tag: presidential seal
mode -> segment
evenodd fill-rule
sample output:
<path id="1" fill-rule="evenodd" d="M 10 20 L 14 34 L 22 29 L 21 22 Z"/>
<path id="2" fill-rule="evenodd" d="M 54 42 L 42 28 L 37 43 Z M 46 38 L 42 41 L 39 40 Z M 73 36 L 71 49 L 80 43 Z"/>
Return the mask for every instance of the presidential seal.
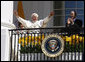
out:
<path id="1" fill-rule="evenodd" d="M 46 36 L 44 40 L 42 42 L 41 48 L 43 53 L 47 56 L 51 57 L 55 57 L 58 56 L 63 52 L 64 48 L 64 41 L 59 35 L 51 34 L 53 35 Z"/>

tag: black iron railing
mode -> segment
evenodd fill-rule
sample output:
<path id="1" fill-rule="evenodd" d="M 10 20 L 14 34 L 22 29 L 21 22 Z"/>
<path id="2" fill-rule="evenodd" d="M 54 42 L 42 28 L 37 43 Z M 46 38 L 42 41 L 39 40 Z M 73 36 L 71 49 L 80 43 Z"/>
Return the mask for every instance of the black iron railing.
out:
<path id="1" fill-rule="evenodd" d="M 66 28 L 64 27 L 51 27 L 49 28 L 37 28 L 21 29 L 10 29 L 9 31 L 11 36 L 10 37 L 10 61 L 65 61 L 74 60 L 81 61 L 83 60 L 84 48 L 84 28 L 85 27 L 81 28 L 80 32 L 76 33 L 77 32 L 70 32 L 70 35 L 69 32 L 63 31 L 62 30 Z M 45 56 L 41 49 L 41 45 L 43 40 L 44 40 L 45 36 L 51 35 L 52 34 L 56 34 L 60 36 L 64 41 L 64 46 L 65 44 L 64 49 L 63 53 L 60 55 L 60 56 L 52 58 L 52 57 Z M 37 30 L 41 32 L 39 32 L 35 31 L 33 30 Z M 34 32 L 29 33 L 31 32 L 29 31 L 34 31 Z"/>

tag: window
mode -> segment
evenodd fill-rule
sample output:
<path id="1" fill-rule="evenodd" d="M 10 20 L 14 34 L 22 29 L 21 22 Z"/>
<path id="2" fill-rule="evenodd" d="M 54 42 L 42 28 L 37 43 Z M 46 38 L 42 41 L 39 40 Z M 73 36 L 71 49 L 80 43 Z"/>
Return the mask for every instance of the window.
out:
<path id="1" fill-rule="evenodd" d="M 77 19 L 81 19 L 83 23 L 84 26 L 84 1 L 65 1 L 65 14 L 66 14 L 65 18 L 65 22 L 66 22 L 68 17 L 70 13 L 70 11 L 75 10 L 77 13 Z"/>
<path id="2" fill-rule="evenodd" d="M 64 25 L 65 17 L 65 8 L 64 4 L 65 6 L 64 1 L 54 1 L 54 14 L 55 12 L 54 17 L 54 26 L 59 26 Z"/>
<path id="3" fill-rule="evenodd" d="M 77 13 L 77 18 L 82 20 L 83 24 L 84 27 L 84 1 L 54 1 L 54 13 L 55 11 L 54 20 L 54 26 L 64 26 L 66 22 L 68 17 L 69 17 L 70 13 L 70 11 L 75 10 Z"/>

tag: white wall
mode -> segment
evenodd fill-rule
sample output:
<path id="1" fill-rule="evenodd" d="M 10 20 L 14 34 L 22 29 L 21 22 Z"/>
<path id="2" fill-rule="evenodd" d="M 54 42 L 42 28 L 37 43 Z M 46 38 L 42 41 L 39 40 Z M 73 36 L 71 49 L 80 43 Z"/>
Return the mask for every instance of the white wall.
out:
<path id="1" fill-rule="evenodd" d="M 10 53 L 9 49 L 10 47 L 9 48 L 10 44 L 9 46 L 10 40 L 9 33 L 8 29 L 12 29 L 16 27 L 12 24 L 13 22 L 13 1 L 1 1 L 1 61 L 8 61 L 10 56 L 9 52 Z"/>
<path id="2" fill-rule="evenodd" d="M 11 22 L 12 24 L 13 20 L 13 8 L 12 10 L 13 6 L 13 1 L 1 1 L 1 22 Z"/>

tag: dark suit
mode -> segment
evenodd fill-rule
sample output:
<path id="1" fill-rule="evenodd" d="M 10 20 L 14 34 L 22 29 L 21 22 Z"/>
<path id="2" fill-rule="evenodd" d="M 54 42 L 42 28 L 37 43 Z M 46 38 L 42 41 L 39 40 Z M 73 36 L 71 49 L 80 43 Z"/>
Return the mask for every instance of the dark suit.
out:
<path id="1" fill-rule="evenodd" d="M 82 21 L 80 19 L 76 19 L 73 25 L 70 25 L 68 28 L 66 25 L 67 31 L 68 32 L 75 33 L 79 33 L 82 26 Z"/>
<path id="2" fill-rule="evenodd" d="M 81 30 L 82 24 L 82 20 L 78 19 L 76 19 L 73 25 L 69 24 L 69 27 L 67 23 L 66 24 L 66 28 L 61 30 L 61 32 L 68 32 L 70 34 L 75 33 L 79 33 Z"/>

